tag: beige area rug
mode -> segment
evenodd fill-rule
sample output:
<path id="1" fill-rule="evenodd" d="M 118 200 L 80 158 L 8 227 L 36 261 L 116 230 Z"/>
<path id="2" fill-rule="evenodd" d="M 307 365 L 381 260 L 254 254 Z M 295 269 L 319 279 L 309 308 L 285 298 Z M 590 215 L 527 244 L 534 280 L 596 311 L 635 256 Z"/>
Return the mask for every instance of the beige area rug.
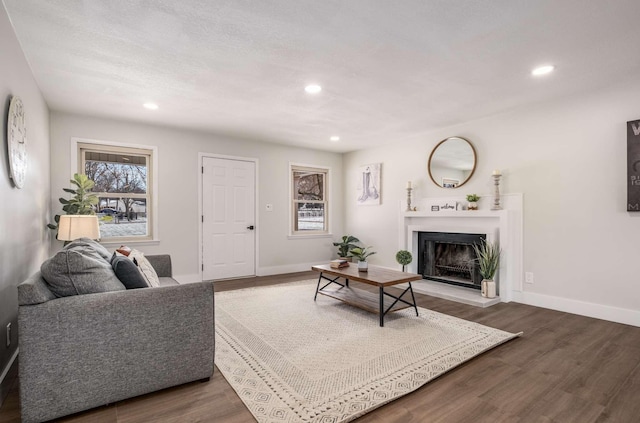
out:
<path id="1" fill-rule="evenodd" d="M 378 316 L 322 295 L 314 302 L 316 280 L 290 284 L 215 293 L 216 349 L 215 364 L 259 422 L 308 422 L 329 423 L 350 421 L 380 406 L 417 389 L 431 380 L 478 355 L 519 335 L 506 332 L 421 308 L 417 318 L 412 308 L 386 315 L 384 328 L 379 327 Z"/>

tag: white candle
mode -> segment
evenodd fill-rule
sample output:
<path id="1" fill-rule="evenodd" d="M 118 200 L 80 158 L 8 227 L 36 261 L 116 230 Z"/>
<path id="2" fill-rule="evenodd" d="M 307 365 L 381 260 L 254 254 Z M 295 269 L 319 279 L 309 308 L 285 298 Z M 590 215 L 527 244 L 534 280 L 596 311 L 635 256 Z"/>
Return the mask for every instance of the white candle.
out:
<path id="1" fill-rule="evenodd" d="M 493 170 L 492 174 L 497 176 L 501 175 L 501 171 L 498 169 L 494 169 L 496 170 Z"/>
<path id="2" fill-rule="evenodd" d="M 408 181 L 407 184 L 407 189 L 411 189 L 412 187 L 411 181 Z"/>

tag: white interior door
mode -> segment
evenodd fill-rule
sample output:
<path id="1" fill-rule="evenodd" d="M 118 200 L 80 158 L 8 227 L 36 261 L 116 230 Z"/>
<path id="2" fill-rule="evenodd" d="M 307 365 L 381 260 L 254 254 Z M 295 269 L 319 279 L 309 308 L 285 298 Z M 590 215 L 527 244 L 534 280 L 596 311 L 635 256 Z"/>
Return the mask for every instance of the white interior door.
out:
<path id="1" fill-rule="evenodd" d="M 255 163 L 250 161 L 203 157 L 202 184 L 203 214 L 202 218 L 203 242 L 203 280 L 234 278 L 255 275 Z"/>

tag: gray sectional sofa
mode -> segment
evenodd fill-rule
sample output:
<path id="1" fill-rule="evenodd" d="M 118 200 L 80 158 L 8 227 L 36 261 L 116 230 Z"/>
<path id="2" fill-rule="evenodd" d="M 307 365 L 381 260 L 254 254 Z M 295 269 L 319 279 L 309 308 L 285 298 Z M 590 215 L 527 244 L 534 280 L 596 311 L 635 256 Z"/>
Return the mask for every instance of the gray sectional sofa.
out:
<path id="1" fill-rule="evenodd" d="M 173 386 L 197 380 L 207 380 L 213 373 L 214 349 L 214 305 L 213 284 L 209 282 L 179 285 L 171 276 L 171 260 L 168 255 L 146 256 L 160 278 L 160 287 L 139 289 L 121 289 L 104 292 L 57 297 L 39 271 L 18 286 L 19 306 L 19 366 L 22 421 L 28 423 L 48 420 Z"/>

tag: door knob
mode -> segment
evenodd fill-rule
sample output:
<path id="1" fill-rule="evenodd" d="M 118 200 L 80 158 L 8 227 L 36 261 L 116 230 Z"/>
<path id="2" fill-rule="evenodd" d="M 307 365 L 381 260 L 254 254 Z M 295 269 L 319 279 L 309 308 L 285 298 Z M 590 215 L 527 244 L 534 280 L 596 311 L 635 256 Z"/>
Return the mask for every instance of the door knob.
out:
<path id="1" fill-rule="evenodd" d="M 247 227 L 247 229 L 252 230 L 254 230 L 254 227 L 255 226 L 251 225 Z"/>

